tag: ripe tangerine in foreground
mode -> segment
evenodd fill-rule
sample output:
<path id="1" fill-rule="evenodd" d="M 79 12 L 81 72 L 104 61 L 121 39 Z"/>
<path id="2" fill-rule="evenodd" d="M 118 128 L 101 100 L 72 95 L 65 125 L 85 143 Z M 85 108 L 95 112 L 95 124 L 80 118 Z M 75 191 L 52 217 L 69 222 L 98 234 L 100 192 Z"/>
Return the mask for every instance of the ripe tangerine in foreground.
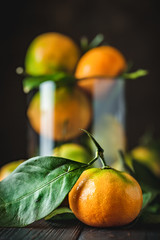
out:
<path id="1" fill-rule="evenodd" d="M 93 140 L 97 147 L 97 151 L 98 155 L 95 160 L 100 156 L 103 166 L 102 168 L 92 168 L 88 169 L 83 172 L 78 180 L 71 190 L 69 194 L 69 205 L 71 209 L 77 218 L 84 223 L 91 226 L 96 227 L 107 227 L 120 226 L 128 224 L 134 220 L 138 215 L 142 207 L 143 199 L 142 191 L 140 186 L 138 182 L 131 176 L 127 173 L 116 170 L 105 165 L 105 162 L 103 156 L 103 150 L 90 134 L 88 134 Z"/>
<path id="2" fill-rule="evenodd" d="M 104 169 L 92 168 L 83 172 L 69 194 L 69 205 L 71 209 L 77 218 L 84 223 L 91 226 L 98 227 L 105 227 L 120 226 L 125 225 L 133 221 L 138 215 L 141 209 L 143 200 L 142 193 L 141 189 L 138 183 L 133 177 L 128 174 L 124 172 L 120 172 L 114 169 Z"/>

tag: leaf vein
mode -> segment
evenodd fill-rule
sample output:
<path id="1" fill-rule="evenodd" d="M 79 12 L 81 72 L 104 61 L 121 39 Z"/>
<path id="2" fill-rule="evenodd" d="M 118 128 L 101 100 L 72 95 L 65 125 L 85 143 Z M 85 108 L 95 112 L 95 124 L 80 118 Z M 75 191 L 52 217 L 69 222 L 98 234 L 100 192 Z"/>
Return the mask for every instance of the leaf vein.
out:
<path id="1" fill-rule="evenodd" d="M 32 191 L 25 195 L 20 197 L 19 198 L 14 200 L 15 201 L 7 202 L 6 202 L 3 200 L 5 206 L 16 203 L 17 202 L 22 200 L 23 199 L 28 197 L 34 193 L 40 190 L 41 189 L 42 189 L 48 185 L 48 186 L 55 181 L 60 178 L 67 174 L 71 174 L 70 173 L 77 170 L 81 168 L 85 168 L 88 167 L 88 164 L 84 164 L 86 165 L 83 165 L 79 167 L 63 173 L 59 175 L 50 181 L 44 184 L 39 187 L 34 191 Z M 3 206 L 1 203 L 0 207 L 4 207 Z"/>

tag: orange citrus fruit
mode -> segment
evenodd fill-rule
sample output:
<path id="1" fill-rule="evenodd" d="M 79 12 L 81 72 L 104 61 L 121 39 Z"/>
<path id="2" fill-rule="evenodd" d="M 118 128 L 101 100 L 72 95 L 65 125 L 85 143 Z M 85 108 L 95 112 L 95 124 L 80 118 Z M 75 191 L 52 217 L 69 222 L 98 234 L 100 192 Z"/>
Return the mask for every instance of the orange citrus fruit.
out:
<path id="1" fill-rule="evenodd" d="M 82 146 L 76 143 L 64 143 L 66 144 L 62 144 L 62 145 L 55 148 L 54 148 L 53 152 L 53 156 L 61 157 L 65 158 L 79 162 L 84 163 L 88 163 L 91 158 L 91 157 L 88 151 Z M 67 195 L 63 202 L 62 201 L 61 206 L 69 206 L 68 199 L 68 195 Z"/>
<path id="2" fill-rule="evenodd" d="M 142 207 L 143 198 L 141 188 L 137 181 L 133 177 L 126 173 L 110 168 L 106 168 L 102 169 L 98 168 L 91 168 L 83 172 L 80 177 L 76 183 L 73 187 L 69 194 L 69 205 L 71 209 L 77 218 L 84 223 L 91 226 L 98 227 L 108 227 L 119 226 L 128 224 L 134 220 L 138 215 Z"/>
<path id="3" fill-rule="evenodd" d="M 130 153 L 126 154 L 126 159 L 128 164 L 132 169 L 132 158 L 136 161 L 140 162 L 142 164 L 150 169 L 153 173 L 155 175 L 160 178 L 160 158 L 158 152 L 154 149 L 150 148 L 146 146 L 138 146 L 133 149 L 132 149 Z"/>
<path id="4" fill-rule="evenodd" d="M 65 158 L 79 162 L 85 163 L 89 163 L 88 162 L 91 156 L 90 155 L 86 149 L 82 146 L 76 143 L 64 143 L 66 144 L 62 144 L 62 145 L 55 148 L 54 147 L 53 154 L 55 156 L 61 157 Z"/>
<path id="5" fill-rule="evenodd" d="M 84 88 L 91 93 L 93 93 L 94 86 L 95 82 L 95 79 L 97 79 L 97 77 L 102 77 L 106 78 L 106 83 L 108 79 L 112 79 L 116 77 L 124 71 L 126 67 L 126 61 L 124 57 L 120 51 L 115 48 L 111 46 L 99 46 L 101 47 L 96 47 L 90 50 L 83 55 L 80 59 L 77 65 L 75 72 L 75 77 L 79 79 L 83 78 L 84 80 L 79 81 L 78 84 L 79 85 Z M 109 80 L 106 85 L 105 89 L 99 89 L 105 91 L 111 86 L 110 81 Z M 98 84 L 101 84 L 100 80 Z M 87 78 L 91 78 L 92 79 L 87 79 Z"/>
<path id="6" fill-rule="evenodd" d="M 16 160 L 18 161 L 13 161 L 6 164 L 1 167 L 0 172 L 0 181 L 1 181 L 5 178 L 12 172 L 22 163 L 25 161 L 23 160 Z"/>
<path id="7" fill-rule="evenodd" d="M 48 110 L 49 109 L 42 109 L 40 102 L 40 94 L 39 92 L 35 94 L 30 103 L 27 111 L 27 115 L 31 125 L 36 132 L 45 136 L 45 137 L 52 138 L 57 141 L 66 141 L 73 138 L 79 136 L 82 132 L 79 128 L 83 128 L 87 129 L 91 121 L 92 115 L 91 103 L 88 98 L 82 90 L 77 87 L 69 88 L 64 87 L 60 87 L 55 90 L 53 97 L 53 101 L 52 99 L 53 104 L 52 109 Z M 47 119 L 47 124 L 43 127 L 43 118 Z M 52 126 L 49 125 L 50 121 Z"/>
<path id="8" fill-rule="evenodd" d="M 45 33 L 40 35 L 33 40 L 30 45 L 27 51 L 25 59 L 25 69 L 28 74 L 36 76 L 38 75 L 51 74 L 57 71 L 65 71 L 69 73 L 72 73 L 75 68 L 75 66 L 80 56 L 80 51 L 78 47 L 72 39 L 62 34 L 53 32 L 48 32 L 50 33 Z"/>

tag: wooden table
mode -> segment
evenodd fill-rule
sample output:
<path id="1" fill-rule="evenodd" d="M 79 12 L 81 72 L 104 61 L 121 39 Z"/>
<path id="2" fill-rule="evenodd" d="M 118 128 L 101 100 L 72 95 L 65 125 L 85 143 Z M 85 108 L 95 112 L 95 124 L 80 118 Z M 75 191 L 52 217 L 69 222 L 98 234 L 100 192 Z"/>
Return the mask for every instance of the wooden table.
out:
<path id="1" fill-rule="evenodd" d="M 0 240 L 58 240 L 104 240 L 102 239 L 111 240 L 160 240 L 160 226 L 156 225 L 152 226 L 142 226 L 129 228 L 125 227 L 117 228 L 95 228 L 87 226 L 81 223 L 77 220 L 65 222 L 51 222 L 42 220 L 23 228 L 0 228 Z"/>

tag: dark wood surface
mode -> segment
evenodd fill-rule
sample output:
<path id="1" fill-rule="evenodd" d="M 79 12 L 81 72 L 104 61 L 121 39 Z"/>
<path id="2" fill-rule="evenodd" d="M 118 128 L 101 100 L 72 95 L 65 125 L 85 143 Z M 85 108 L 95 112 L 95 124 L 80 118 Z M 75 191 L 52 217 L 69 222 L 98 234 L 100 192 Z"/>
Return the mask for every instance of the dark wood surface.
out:
<path id="1" fill-rule="evenodd" d="M 83 224 L 78 221 L 58 222 L 51 222 L 42 220 L 23 228 L 0 228 L 0 240 L 55 240 L 53 239 L 60 240 L 104 240 L 102 239 L 111 240 L 160 240 L 160 226 L 144 226 L 128 228 L 127 227 L 115 228 L 95 228 L 87 226 Z"/>

